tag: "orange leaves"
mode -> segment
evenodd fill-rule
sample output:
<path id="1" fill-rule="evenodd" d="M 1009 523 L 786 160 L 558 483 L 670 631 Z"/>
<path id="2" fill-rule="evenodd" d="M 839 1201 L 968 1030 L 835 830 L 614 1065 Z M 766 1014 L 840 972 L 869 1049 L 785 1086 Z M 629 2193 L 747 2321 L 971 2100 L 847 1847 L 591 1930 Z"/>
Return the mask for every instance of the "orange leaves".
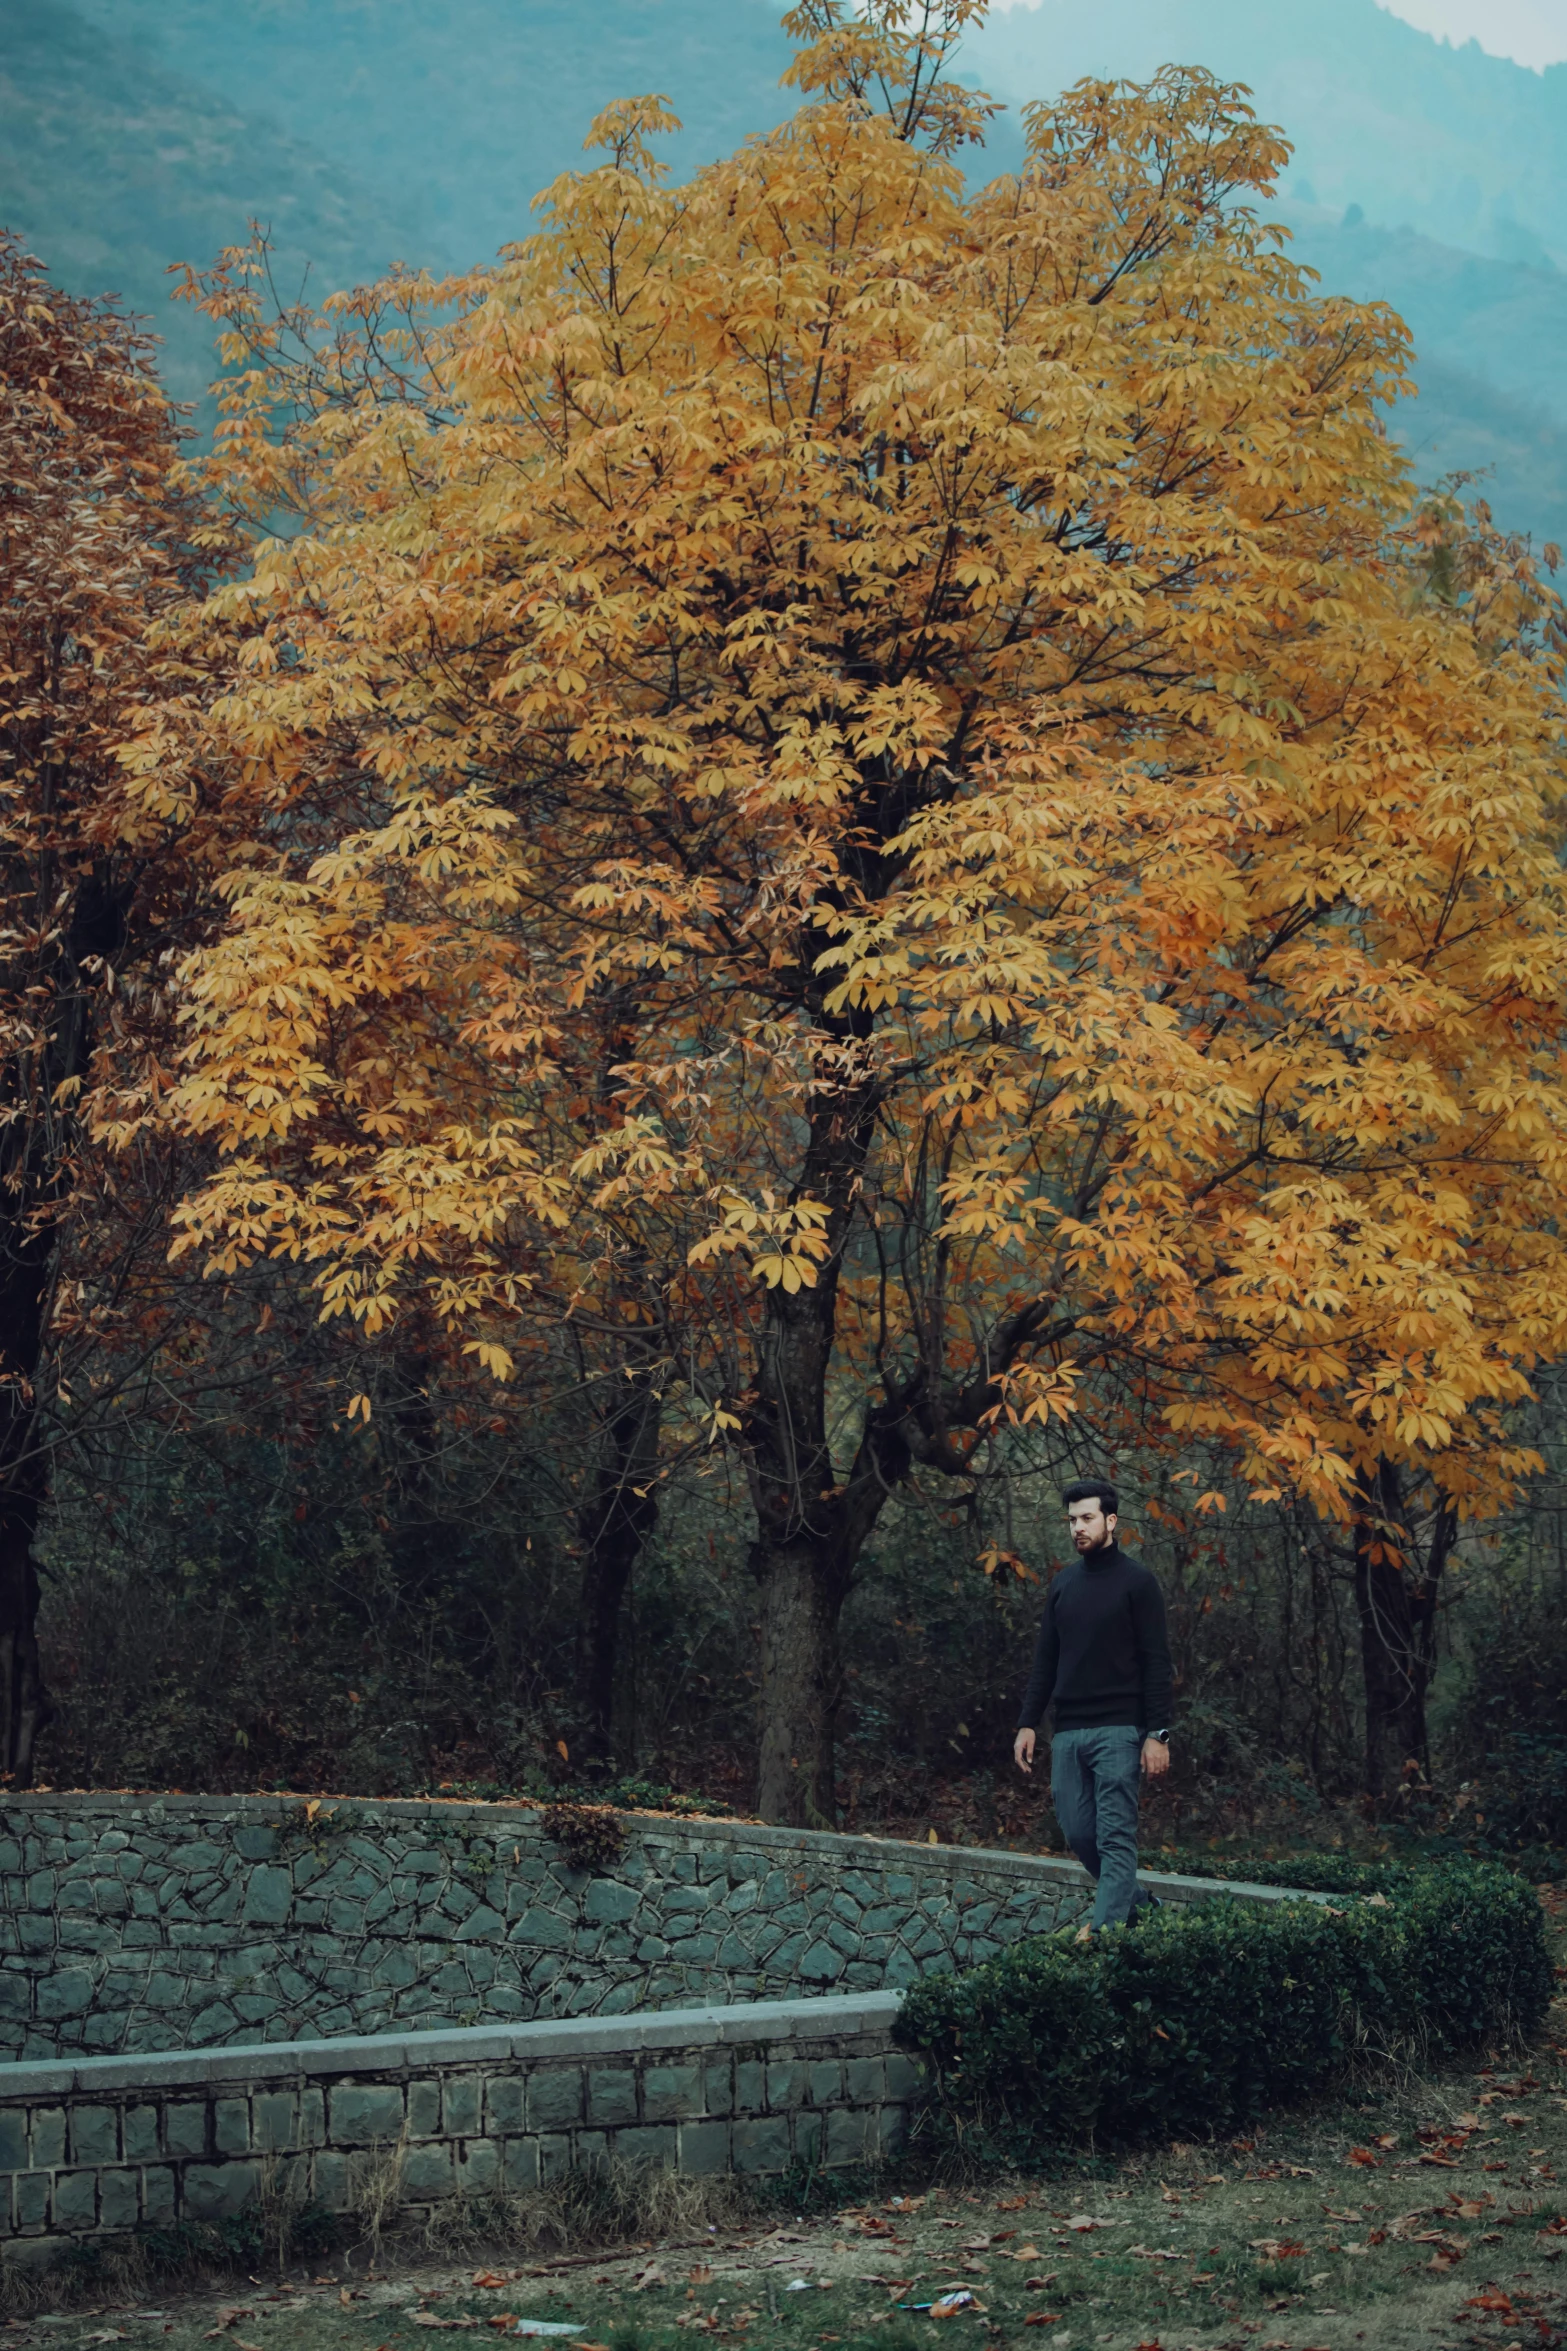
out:
<path id="1" fill-rule="evenodd" d="M 1010 1568 L 1013 1574 L 1021 1581 L 1035 1580 L 1030 1569 L 1016 1552 L 996 1546 L 992 1546 L 978 1555 L 978 1563 L 986 1576 L 994 1576 L 1000 1568 Z"/>
<path id="2" fill-rule="evenodd" d="M 1451 506 L 1416 519 L 1376 406 L 1404 377 L 1408 339 L 1385 313 L 1324 301 L 1227 191 L 1266 193 L 1285 149 L 1228 88 L 1197 72 L 1081 89 L 1030 113 L 1025 171 L 970 195 L 949 160 L 986 105 L 944 78 L 970 0 L 922 16 L 808 0 L 795 14 L 801 111 L 678 190 L 660 183 L 661 101 L 629 99 L 594 126 L 603 161 L 554 185 L 534 237 L 441 294 L 403 281 L 315 326 L 296 374 L 260 329 L 242 262 L 212 291 L 258 348 L 208 480 L 251 516 L 273 511 L 284 474 L 305 527 L 190 622 L 184 644 L 226 679 L 194 746 L 249 832 L 230 869 L 230 928 L 186 966 L 188 1053 L 175 1113 L 218 1152 L 181 1229 L 223 1268 L 265 1249 L 308 1262 L 325 1307 L 380 1328 L 412 1294 L 433 1301 L 499 1376 L 539 1303 L 613 1335 L 627 1267 L 680 1329 L 708 1440 L 760 1418 L 710 1406 L 768 1318 L 820 1314 L 827 1359 L 888 1416 L 875 1475 L 971 1474 L 968 1439 L 1064 1418 L 1112 1366 L 1147 1424 L 1224 1439 L 1253 1487 L 1343 1511 L 1365 1459 L 1434 1459 L 1462 1508 L 1502 1492 L 1529 1464 L 1496 1436 L 1535 1359 L 1567 1341 L 1567 1099 L 1555 687 L 1539 655 L 1556 609 L 1517 551 Z M 849 1490 L 825 1458 L 800 1471 L 796 1517 Z M 138 772 L 166 790 L 166 730 Z"/>
<path id="3" fill-rule="evenodd" d="M 992 1383 L 996 1400 L 982 1417 L 980 1426 L 988 1431 L 1003 1423 L 1011 1427 L 1043 1426 L 1052 1419 L 1065 1421 L 1077 1410 L 1077 1385 L 1081 1375 L 1079 1366 L 1069 1359 L 1054 1362 L 1048 1356 L 1022 1360 L 1010 1369 L 998 1371 Z"/>
<path id="4" fill-rule="evenodd" d="M 180 600 L 232 551 L 223 530 L 211 531 L 177 478 L 179 421 L 155 379 L 150 341 L 111 306 L 58 293 L 12 238 L 0 232 L 0 866 L 0 925 L 8 941 L 0 1025 L 13 1158 L 42 1172 L 59 1211 L 71 1197 L 62 1157 L 81 1134 L 110 1129 L 121 1144 L 143 1136 L 158 1072 L 151 1031 L 165 1044 L 166 996 L 142 982 L 150 919 L 163 949 L 205 891 L 203 847 L 167 830 L 168 809 L 151 822 L 119 759 L 134 718 L 156 695 L 160 661 L 151 640 Z M 17 1122 L 37 1126 L 37 1142 L 22 1142 Z"/>
<path id="5" fill-rule="evenodd" d="M 780 1288 L 788 1295 L 816 1285 L 820 1263 L 828 1256 L 830 1211 L 822 1204 L 809 1198 L 776 1206 L 771 1193 L 763 1193 L 761 1205 L 734 1194 L 721 1196 L 719 1224 L 690 1247 L 689 1260 L 694 1266 L 727 1253 L 740 1253 L 753 1275 L 768 1288 Z"/>

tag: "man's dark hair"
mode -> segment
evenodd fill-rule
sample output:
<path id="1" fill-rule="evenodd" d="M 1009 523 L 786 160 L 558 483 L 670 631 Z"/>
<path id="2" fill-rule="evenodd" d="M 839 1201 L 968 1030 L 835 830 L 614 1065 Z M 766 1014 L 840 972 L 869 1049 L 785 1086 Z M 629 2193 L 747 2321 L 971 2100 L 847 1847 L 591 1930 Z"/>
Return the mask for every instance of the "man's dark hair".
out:
<path id="1" fill-rule="evenodd" d="M 1106 1516 L 1118 1514 L 1118 1499 L 1116 1486 L 1107 1479 L 1086 1479 L 1073 1482 L 1064 1489 L 1061 1497 L 1064 1507 L 1090 1500 L 1099 1500 Z"/>

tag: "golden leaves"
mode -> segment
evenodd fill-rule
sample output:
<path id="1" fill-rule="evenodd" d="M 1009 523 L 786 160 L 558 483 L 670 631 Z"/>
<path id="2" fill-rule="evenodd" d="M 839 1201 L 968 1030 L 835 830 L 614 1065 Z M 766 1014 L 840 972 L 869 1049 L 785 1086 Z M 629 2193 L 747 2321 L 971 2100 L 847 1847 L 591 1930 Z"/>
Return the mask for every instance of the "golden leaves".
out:
<path id="1" fill-rule="evenodd" d="M 305 527 L 189 622 L 183 650 L 225 681 L 190 742 L 236 820 L 228 931 L 187 965 L 188 1055 L 176 1112 L 221 1158 L 181 1229 L 220 1266 L 283 1249 L 316 1267 L 324 1307 L 376 1325 L 421 1285 L 503 1367 L 487 1318 L 544 1291 L 577 1315 L 634 1261 L 719 1353 L 761 1313 L 843 1292 L 838 1339 L 877 1383 L 900 1346 L 933 1381 L 979 1362 L 968 1427 L 1038 1426 L 1079 1407 L 1085 1365 L 1116 1361 L 1150 1415 L 1233 1443 L 1255 1483 L 1339 1505 L 1364 1457 L 1442 1454 L 1460 1493 L 1519 1473 L 1490 1422 L 1567 1332 L 1558 701 L 1547 658 L 1556 605 L 1520 552 L 1450 501 L 1409 519 L 1404 466 L 1375 417 L 1407 369 L 1407 336 L 1387 312 L 1321 300 L 1232 192 L 1266 192 L 1284 149 L 1232 90 L 1195 71 L 1081 88 L 1030 115 L 1027 169 L 969 196 L 947 158 L 984 110 L 942 68 L 970 0 L 922 14 L 806 0 L 797 115 L 676 191 L 659 184 L 660 100 L 629 100 L 594 127 L 607 161 L 561 180 L 501 267 L 439 291 L 397 283 L 320 328 L 301 376 L 259 332 L 239 262 L 224 287 L 254 358 L 207 479 L 252 517 L 290 501 Z M 135 771 L 149 810 L 176 803 L 166 713 Z"/>
<path id="2" fill-rule="evenodd" d="M 731 1193 L 719 1198 L 719 1224 L 691 1246 L 687 1261 L 696 1266 L 725 1254 L 740 1253 L 755 1278 L 768 1288 L 781 1288 L 787 1295 L 816 1285 L 820 1263 L 830 1254 L 830 1209 L 815 1200 L 805 1199 L 779 1204 L 766 1192 L 759 1202 Z"/>

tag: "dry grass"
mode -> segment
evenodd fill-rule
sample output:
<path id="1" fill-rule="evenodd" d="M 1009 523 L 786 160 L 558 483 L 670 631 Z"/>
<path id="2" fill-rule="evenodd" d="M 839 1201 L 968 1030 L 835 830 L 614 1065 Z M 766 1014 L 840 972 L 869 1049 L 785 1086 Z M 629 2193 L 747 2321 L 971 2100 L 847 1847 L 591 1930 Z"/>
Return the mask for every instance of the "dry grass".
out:
<path id="1" fill-rule="evenodd" d="M 369 2243 L 372 2263 L 378 2255 L 384 2233 L 397 2223 L 403 2207 L 408 2138 L 406 2123 L 397 2140 L 388 2145 L 378 2142 L 354 2163 L 352 2178 L 352 2212 Z"/>
<path id="2" fill-rule="evenodd" d="M 734 2227 L 756 2217 L 759 2200 L 746 2183 L 731 2177 L 702 2178 L 680 2175 L 667 2166 L 611 2164 L 591 2172 L 569 2174 L 549 2185 L 511 2195 L 457 2196 L 432 2209 L 419 2234 L 420 2249 L 439 2259 L 526 2252 L 566 2254 L 662 2238 L 698 2236 L 708 2229 Z"/>

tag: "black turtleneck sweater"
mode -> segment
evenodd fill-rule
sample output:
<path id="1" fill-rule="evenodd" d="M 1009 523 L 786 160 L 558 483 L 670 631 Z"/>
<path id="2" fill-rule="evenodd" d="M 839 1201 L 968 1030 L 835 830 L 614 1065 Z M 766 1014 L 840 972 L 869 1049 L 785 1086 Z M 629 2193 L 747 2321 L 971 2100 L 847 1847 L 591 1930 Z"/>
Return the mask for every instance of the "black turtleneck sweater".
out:
<path id="1" fill-rule="evenodd" d="M 1146 1567 L 1113 1545 L 1073 1559 L 1050 1583 L 1019 1727 L 1035 1729 L 1052 1701 L 1056 1730 L 1126 1725 L 1144 1731 L 1166 1727 L 1170 1720 L 1172 1673 L 1163 1599 L 1157 1580 Z"/>

